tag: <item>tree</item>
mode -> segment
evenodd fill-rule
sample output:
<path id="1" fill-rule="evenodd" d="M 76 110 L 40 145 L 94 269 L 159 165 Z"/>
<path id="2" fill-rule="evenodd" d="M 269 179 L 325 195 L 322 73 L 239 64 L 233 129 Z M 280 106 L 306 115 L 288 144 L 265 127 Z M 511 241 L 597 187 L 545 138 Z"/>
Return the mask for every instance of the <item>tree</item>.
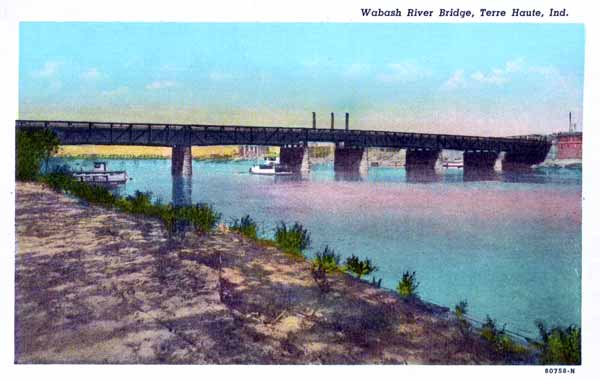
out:
<path id="1" fill-rule="evenodd" d="M 16 133 L 16 157 L 15 161 L 16 167 L 16 180 L 35 180 L 38 176 L 43 162 L 47 162 L 50 157 L 58 151 L 59 141 L 57 136 L 50 130 L 22 130 L 18 129 Z"/>

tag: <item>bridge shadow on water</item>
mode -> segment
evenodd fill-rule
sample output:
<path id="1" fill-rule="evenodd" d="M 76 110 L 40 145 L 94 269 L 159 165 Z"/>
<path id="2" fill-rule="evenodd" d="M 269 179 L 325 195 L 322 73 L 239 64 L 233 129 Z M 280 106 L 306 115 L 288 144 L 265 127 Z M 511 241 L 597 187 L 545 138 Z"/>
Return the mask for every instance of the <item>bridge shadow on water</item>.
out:
<path id="1" fill-rule="evenodd" d="M 182 176 L 172 175 L 172 200 L 173 206 L 190 206 L 193 204 L 192 199 L 192 176 Z M 181 220 L 176 220 L 173 233 L 181 234 L 191 229 L 191 225 L 189 221 Z"/>
<path id="2" fill-rule="evenodd" d="M 174 175 L 172 178 L 172 201 L 174 206 L 187 206 L 192 205 L 192 176 L 178 176 Z"/>
<path id="3" fill-rule="evenodd" d="M 444 178 L 443 174 L 435 171 L 434 169 L 421 168 L 417 169 L 406 170 L 406 182 L 411 183 L 422 183 L 443 182 Z"/>
<path id="4" fill-rule="evenodd" d="M 334 176 L 335 181 L 358 182 L 365 181 L 369 178 L 366 174 L 358 172 L 348 171 L 336 171 L 334 175 Z"/>
<path id="5" fill-rule="evenodd" d="M 501 173 L 491 170 L 472 169 L 463 170 L 463 176 L 462 178 L 463 182 L 472 182 L 493 181 L 501 181 L 502 179 Z"/>

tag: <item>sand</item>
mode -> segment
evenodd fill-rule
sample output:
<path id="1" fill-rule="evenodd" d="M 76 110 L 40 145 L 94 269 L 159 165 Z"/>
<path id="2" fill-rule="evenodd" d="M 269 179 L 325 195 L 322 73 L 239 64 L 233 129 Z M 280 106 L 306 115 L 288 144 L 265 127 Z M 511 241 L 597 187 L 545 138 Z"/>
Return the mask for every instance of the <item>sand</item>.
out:
<path id="1" fill-rule="evenodd" d="M 33 183 L 17 183 L 16 236 L 15 363 L 128 363 L 247 364 L 363 364 L 371 363 L 436 364 L 502 363 L 510 359 L 498 355 L 476 336 L 461 333 L 451 315 L 442 308 L 404 300 L 387 290 L 380 289 L 342 273 L 328 275 L 330 291 L 322 292 L 312 277 L 309 262 L 258 244 L 224 228 L 203 236 L 193 233 L 170 239 L 159 221 L 125 214 L 86 204 Z"/>

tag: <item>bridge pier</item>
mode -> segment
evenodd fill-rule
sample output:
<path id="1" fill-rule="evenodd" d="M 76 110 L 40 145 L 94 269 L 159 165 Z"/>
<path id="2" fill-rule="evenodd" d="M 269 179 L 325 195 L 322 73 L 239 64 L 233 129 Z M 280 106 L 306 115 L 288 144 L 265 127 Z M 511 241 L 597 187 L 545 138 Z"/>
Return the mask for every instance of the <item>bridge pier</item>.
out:
<path id="1" fill-rule="evenodd" d="M 465 172 L 469 171 L 482 172 L 486 171 L 489 172 L 499 172 L 503 170 L 503 162 L 505 154 L 504 152 L 484 151 L 465 151 L 463 154 L 463 163 Z"/>
<path id="2" fill-rule="evenodd" d="M 428 171 L 441 172 L 442 168 L 442 157 L 441 150 L 435 149 L 426 149 L 422 150 L 410 149 L 406 150 L 405 166 L 407 171 L 415 170 L 420 171 Z"/>
<path id="3" fill-rule="evenodd" d="M 491 151 L 465 151 L 463 154 L 463 181 L 481 181 L 498 180 L 499 174 L 502 170 L 502 163 L 504 156 L 504 152 L 499 153 Z"/>
<path id="4" fill-rule="evenodd" d="M 286 166 L 295 173 L 305 174 L 310 171 L 309 151 L 307 146 L 298 146 L 296 147 L 280 147 L 280 163 Z"/>
<path id="5" fill-rule="evenodd" d="M 352 173 L 357 173 L 361 175 L 366 175 L 368 172 L 368 148 L 346 147 L 342 147 L 336 146 L 334 154 L 334 168 L 335 172 Z"/>
<path id="6" fill-rule="evenodd" d="M 176 145 L 172 147 L 172 162 L 171 171 L 173 176 L 192 176 L 192 159 L 191 146 L 185 145 Z"/>
<path id="7" fill-rule="evenodd" d="M 507 170 L 515 171 L 528 170 L 534 165 L 542 163 L 545 159 L 551 146 L 549 146 L 545 149 L 531 150 L 526 150 L 519 152 L 507 152 L 504 157 L 502 161 L 502 170 L 506 171 Z"/>

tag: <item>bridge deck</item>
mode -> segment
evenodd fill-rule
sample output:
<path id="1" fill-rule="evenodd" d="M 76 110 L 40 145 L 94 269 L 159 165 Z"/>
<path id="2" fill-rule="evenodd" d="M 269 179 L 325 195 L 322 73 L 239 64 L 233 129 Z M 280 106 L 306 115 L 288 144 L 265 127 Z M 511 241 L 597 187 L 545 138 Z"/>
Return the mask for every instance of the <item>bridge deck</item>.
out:
<path id="1" fill-rule="evenodd" d="M 325 129 L 290 127 L 278 127 L 226 125 L 103 122 L 77 121 L 24 120 L 16 120 L 16 127 L 24 129 L 50 129 L 57 133 L 62 145 L 134 145 L 157 146 L 192 145 L 200 146 L 219 145 L 268 145 L 272 146 L 301 145 L 310 142 L 328 142 L 357 147 L 384 147 L 414 149 L 451 149 L 469 151 L 523 152 L 544 150 L 549 148 L 551 142 L 544 137 L 491 137 L 365 130 Z"/>

